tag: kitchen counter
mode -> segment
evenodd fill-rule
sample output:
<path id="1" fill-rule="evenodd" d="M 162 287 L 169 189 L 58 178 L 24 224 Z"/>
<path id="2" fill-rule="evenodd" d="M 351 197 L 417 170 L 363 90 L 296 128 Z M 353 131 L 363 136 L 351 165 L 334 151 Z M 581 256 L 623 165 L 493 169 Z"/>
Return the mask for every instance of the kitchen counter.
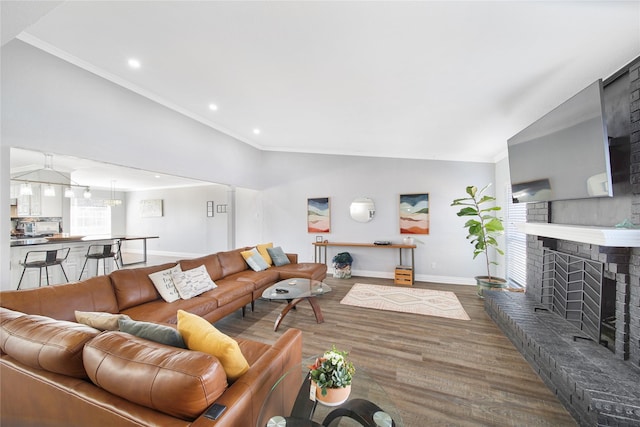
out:
<path id="1" fill-rule="evenodd" d="M 115 245 L 121 265 L 127 265 L 146 262 L 147 256 L 147 239 L 155 239 L 159 236 L 96 235 L 94 236 L 71 236 L 63 238 L 44 238 L 46 237 L 12 239 L 10 243 L 11 249 L 11 280 L 14 290 L 17 285 L 23 269 L 21 262 L 25 259 L 26 253 L 30 251 L 42 251 L 59 249 L 69 247 L 70 251 L 68 258 L 63 264 L 70 281 L 80 280 L 79 275 L 85 260 L 85 256 L 90 245 L 95 244 L 110 244 Z M 141 240 L 143 244 L 141 260 L 126 264 L 122 263 L 121 247 L 123 242 Z M 21 289 L 38 286 L 38 269 L 27 269 Z M 106 271 L 101 267 L 99 273 L 97 263 L 89 262 L 85 271 L 84 278 L 98 274 L 108 274 L 115 265 L 106 263 Z M 50 283 L 62 283 L 65 281 L 60 268 L 49 269 Z M 42 283 L 46 283 L 44 277 Z"/>
<path id="2" fill-rule="evenodd" d="M 29 246 L 38 245 L 57 244 L 66 243 L 89 242 L 93 242 L 107 240 L 116 240 L 123 241 L 132 240 L 151 239 L 158 238 L 158 236 L 136 236 L 114 235 L 97 235 L 93 236 L 79 236 L 75 238 L 72 236 L 65 238 L 57 238 L 35 237 L 31 238 L 27 237 L 16 239 L 10 239 L 10 247 L 19 246 Z"/>

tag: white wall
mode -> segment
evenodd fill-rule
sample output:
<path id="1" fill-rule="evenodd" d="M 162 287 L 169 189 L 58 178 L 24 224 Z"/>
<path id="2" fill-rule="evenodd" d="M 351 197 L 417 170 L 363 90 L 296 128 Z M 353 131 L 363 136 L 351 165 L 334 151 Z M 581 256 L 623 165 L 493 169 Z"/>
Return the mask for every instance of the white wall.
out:
<path id="1" fill-rule="evenodd" d="M 253 246 L 266 240 L 263 233 L 264 227 L 264 209 L 260 192 L 252 189 L 237 188 L 235 191 L 235 210 L 234 214 L 229 206 L 229 216 L 235 215 L 235 241 L 233 247 Z"/>
<path id="2" fill-rule="evenodd" d="M 466 185 L 484 185 L 494 180 L 494 164 L 455 162 L 280 153 L 265 153 L 265 166 L 270 170 L 264 174 L 268 188 L 261 192 L 262 204 L 264 208 L 264 241 L 272 241 L 289 252 L 297 252 L 303 261 L 314 260 L 313 244 L 316 234 L 307 233 L 306 212 L 308 198 L 329 197 L 331 210 L 331 232 L 323 235 L 326 240 L 337 242 L 371 242 L 378 240 L 401 242 L 404 236 L 399 233 L 398 207 L 400 194 L 429 193 L 430 213 L 430 234 L 414 236 L 422 242 L 415 251 L 416 275 L 417 279 L 461 283 L 474 283 L 472 277 L 482 273 L 484 265 L 480 259 L 472 260 L 472 247 L 465 238 L 464 220 L 456 216 L 457 209 L 450 206 L 452 199 L 463 196 Z M 383 277 L 391 277 L 399 259 L 395 249 L 330 248 L 328 254 L 329 262 L 336 252 L 349 251 L 355 258 L 353 269 L 356 274 Z M 376 216 L 370 223 L 358 223 L 349 218 L 349 205 L 355 197 L 370 196 L 376 204 Z"/>
<path id="3" fill-rule="evenodd" d="M 134 236 L 159 236 L 159 238 L 148 240 L 148 250 L 150 254 L 173 256 L 180 258 L 195 257 L 220 251 L 227 250 L 227 214 L 214 213 L 213 217 L 207 217 L 207 201 L 213 201 L 215 205 L 227 203 L 227 194 L 228 186 L 212 184 L 208 185 L 183 188 L 128 192 L 126 198 L 126 234 Z M 141 217 L 140 210 L 140 201 L 160 198 L 163 202 L 163 217 Z M 127 243 L 129 251 L 135 252 L 140 249 L 140 243 Z"/>

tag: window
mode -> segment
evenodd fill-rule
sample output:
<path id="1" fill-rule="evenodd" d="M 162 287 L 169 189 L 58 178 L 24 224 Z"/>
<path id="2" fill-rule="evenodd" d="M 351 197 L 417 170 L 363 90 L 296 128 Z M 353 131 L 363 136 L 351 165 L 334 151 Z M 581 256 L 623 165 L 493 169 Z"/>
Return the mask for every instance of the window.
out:
<path id="1" fill-rule="evenodd" d="M 103 201 L 99 200 L 74 198 L 71 202 L 70 217 L 70 234 L 75 235 L 107 235 L 111 234 L 111 208 L 104 205 Z"/>
<path id="2" fill-rule="evenodd" d="M 526 222 L 526 215 L 527 207 L 526 203 L 512 203 L 511 187 L 507 184 L 507 214 L 505 231 L 506 253 L 506 272 L 508 281 L 513 285 L 521 287 L 526 287 L 526 267 L 527 263 L 526 252 L 527 239 L 525 233 L 518 231 L 516 224 Z"/>

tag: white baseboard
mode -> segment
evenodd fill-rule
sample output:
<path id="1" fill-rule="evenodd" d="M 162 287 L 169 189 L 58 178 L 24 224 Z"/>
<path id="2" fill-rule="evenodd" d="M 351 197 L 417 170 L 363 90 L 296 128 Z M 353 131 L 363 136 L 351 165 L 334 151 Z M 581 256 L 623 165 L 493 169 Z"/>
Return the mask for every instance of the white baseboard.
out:
<path id="1" fill-rule="evenodd" d="M 467 285 L 471 285 L 475 286 L 476 282 L 474 278 L 465 277 L 447 276 L 430 275 L 416 274 L 414 279 L 417 281 L 448 284 Z M 352 276 L 359 276 L 379 278 L 394 279 L 394 272 L 369 271 L 367 270 L 352 270 Z M 327 275 L 333 275 L 334 269 L 329 267 L 327 271 Z"/>

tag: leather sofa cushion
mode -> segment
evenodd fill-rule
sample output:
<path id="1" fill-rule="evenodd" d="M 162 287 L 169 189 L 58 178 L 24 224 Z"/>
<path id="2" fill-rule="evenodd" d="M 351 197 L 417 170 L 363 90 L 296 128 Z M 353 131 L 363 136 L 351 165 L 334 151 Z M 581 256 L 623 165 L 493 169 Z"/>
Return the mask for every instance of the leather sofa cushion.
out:
<path id="1" fill-rule="evenodd" d="M 3 291 L 0 306 L 25 313 L 41 315 L 61 320 L 75 321 L 75 310 L 85 311 L 119 313 L 118 305 L 109 276 L 97 276 L 80 282 L 69 284 L 53 285 L 39 288 L 27 289 L 16 291 Z"/>
<path id="2" fill-rule="evenodd" d="M 4 323 L 25 315 L 25 313 L 20 312 L 0 307 L 0 325 L 4 324 Z"/>
<path id="3" fill-rule="evenodd" d="M 218 301 L 218 306 L 224 306 L 242 298 L 244 296 L 251 296 L 254 289 L 254 285 L 252 282 L 231 280 L 225 278 L 217 282 L 218 287 L 201 295 L 195 299 L 202 297 L 212 298 Z M 190 310 L 186 310 L 196 314 L 201 315 Z"/>
<path id="4" fill-rule="evenodd" d="M 272 268 L 268 268 L 270 269 L 264 271 L 256 272 L 252 270 L 246 270 L 242 272 L 231 275 L 228 279 L 236 280 L 243 282 L 251 282 L 255 284 L 254 289 L 259 289 L 264 287 L 267 285 L 271 285 L 280 280 L 280 276 L 278 271 L 277 271 Z"/>
<path id="5" fill-rule="evenodd" d="M 223 277 L 223 270 L 219 260 L 217 254 L 212 254 L 201 257 L 192 259 L 184 260 L 180 260 L 179 263 L 183 271 L 188 270 L 204 265 L 212 280 L 215 281 Z"/>
<path id="6" fill-rule="evenodd" d="M 279 272 L 281 280 L 284 280 L 294 278 L 305 278 L 315 280 L 323 280 L 326 276 L 327 267 L 325 264 L 317 263 L 298 263 L 296 264 L 289 264 L 271 268 L 274 270 Z"/>
<path id="7" fill-rule="evenodd" d="M 242 271 L 248 269 L 248 266 L 245 260 L 241 254 L 241 252 L 245 251 L 252 248 L 246 247 L 224 252 L 220 252 L 217 254 L 223 271 L 223 276 L 227 277 L 231 275 Z"/>
<path id="8" fill-rule="evenodd" d="M 217 300 L 213 298 L 201 298 L 199 296 L 188 300 L 179 300 L 172 303 L 167 303 L 161 299 L 143 304 L 127 309 L 121 312 L 135 320 L 139 320 L 171 324 L 177 324 L 177 310 L 182 309 L 199 315 L 204 316 L 216 310 L 219 304 Z"/>
<path id="9" fill-rule="evenodd" d="M 174 267 L 176 263 L 168 263 L 161 265 L 131 269 L 125 269 L 113 271 L 110 275 L 118 305 L 120 311 L 161 298 L 148 274 L 150 274 Z"/>
<path id="10" fill-rule="evenodd" d="M 212 355 L 167 346 L 120 332 L 107 331 L 86 344 L 83 354 L 84 363 L 91 382 L 111 393 L 143 406 L 186 420 L 193 420 L 220 397 L 227 387 L 226 375 L 219 361 Z"/>
<path id="11" fill-rule="evenodd" d="M 44 316 L 26 314 L 4 322 L 0 327 L 0 347 L 2 351 L 20 362 L 31 367 L 69 376 L 76 378 L 87 378 L 82 359 L 82 353 L 84 345 L 98 335 L 100 331 L 85 325 L 71 322 L 52 319 Z M 6 309 L 0 308 L 4 319 Z"/>

